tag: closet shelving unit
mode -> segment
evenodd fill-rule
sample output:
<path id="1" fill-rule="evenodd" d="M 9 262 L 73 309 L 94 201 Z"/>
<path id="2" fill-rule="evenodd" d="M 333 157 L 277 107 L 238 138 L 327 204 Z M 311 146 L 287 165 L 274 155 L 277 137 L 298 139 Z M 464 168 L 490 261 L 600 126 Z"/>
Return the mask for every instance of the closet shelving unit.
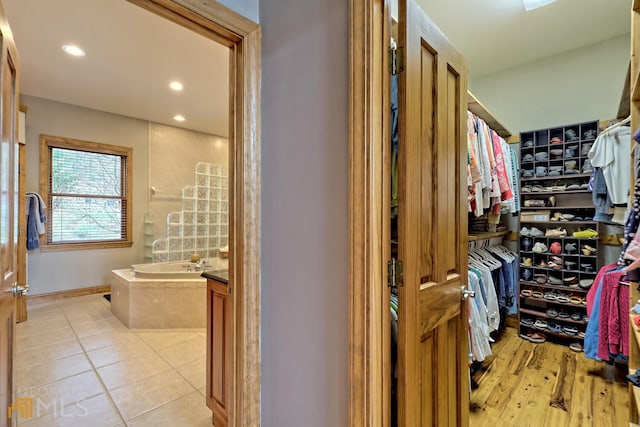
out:
<path id="1" fill-rule="evenodd" d="M 519 244 L 521 263 L 520 272 L 518 315 L 520 336 L 535 332 L 543 333 L 549 340 L 567 345 L 573 342 L 582 342 L 587 323 L 586 298 L 588 281 L 594 280 L 598 270 L 598 238 L 573 238 L 573 232 L 582 229 L 599 230 L 598 223 L 592 219 L 595 212 L 591 192 L 587 189 L 590 173 L 581 173 L 588 159 L 587 154 L 598 133 L 598 120 L 576 124 L 521 133 L 521 210 Z M 566 236 L 546 236 L 546 230 L 559 228 L 566 229 Z M 553 325 L 555 329 L 543 328 L 544 324 L 532 325 L 537 320 Z M 523 230 L 535 229 L 542 233 L 523 234 Z M 537 244 L 542 244 L 544 250 L 534 249 Z M 559 171 L 553 176 L 547 175 L 553 170 Z M 570 190 L 565 187 L 572 185 L 576 187 Z M 538 206 L 533 200 L 544 205 Z"/>
<path id="2" fill-rule="evenodd" d="M 640 126 L 640 0 L 634 0 L 632 4 L 631 17 L 631 26 L 630 79 L 626 82 L 629 86 L 630 97 L 629 108 L 631 116 L 631 126 L 632 132 Z M 633 322 L 633 315 L 630 315 L 629 324 L 630 335 L 629 356 L 629 368 L 632 373 L 640 367 L 640 332 Z M 639 415 L 640 405 L 640 389 L 629 382 L 630 402 L 630 426 L 638 426 L 640 423 Z M 640 298 L 640 291 L 637 290 L 638 283 L 630 283 L 630 307 L 633 307 Z M 630 188 L 634 189 L 633 174 Z M 633 163 L 630 167 L 634 170 Z"/>

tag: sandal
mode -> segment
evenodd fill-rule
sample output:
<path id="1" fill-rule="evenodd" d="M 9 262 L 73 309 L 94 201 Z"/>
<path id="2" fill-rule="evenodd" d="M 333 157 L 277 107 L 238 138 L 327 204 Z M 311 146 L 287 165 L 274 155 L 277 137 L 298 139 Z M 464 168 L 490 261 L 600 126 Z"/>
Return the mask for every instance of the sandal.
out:
<path id="1" fill-rule="evenodd" d="M 544 294 L 540 291 L 533 291 L 531 296 L 534 298 L 543 298 Z"/>
<path id="2" fill-rule="evenodd" d="M 583 351 L 583 347 L 581 343 L 577 342 L 576 342 L 569 344 L 569 348 L 573 351 L 577 352 L 581 352 Z"/>
<path id="3" fill-rule="evenodd" d="M 581 305 L 582 303 L 582 298 L 577 296 L 570 296 L 568 302 L 573 303 L 571 304 Z"/>
<path id="4" fill-rule="evenodd" d="M 532 291 L 528 289 L 523 289 L 525 290 L 521 290 L 520 295 L 524 297 L 531 297 L 532 295 Z"/>
<path id="5" fill-rule="evenodd" d="M 553 318 L 558 317 L 558 313 L 555 309 L 551 308 L 546 311 L 547 316 L 551 317 Z"/>
<path id="6" fill-rule="evenodd" d="M 541 319 L 537 319 L 534 324 L 534 327 L 540 329 L 547 329 L 548 325 L 547 321 Z M 576 332 L 577 334 L 577 331 Z"/>
<path id="7" fill-rule="evenodd" d="M 558 295 L 556 299 L 558 302 L 563 303 L 568 303 L 570 302 L 570 298 L 568 296 L 564 295 Z"/>
<path id="8" fill-rule="evenodd" d="M 544 297 L 544 299 L 552 301 L 555 301 L 559 298 L 556 295 L 550 292 L 549 293 L 545 293 L 543 297 Z"/>

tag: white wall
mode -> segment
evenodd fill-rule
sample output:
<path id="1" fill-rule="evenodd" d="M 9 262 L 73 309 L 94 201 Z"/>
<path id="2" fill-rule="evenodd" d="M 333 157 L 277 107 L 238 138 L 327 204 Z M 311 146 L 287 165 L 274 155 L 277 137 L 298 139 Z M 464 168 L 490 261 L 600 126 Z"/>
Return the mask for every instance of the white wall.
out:
<path id="1" fill-rule="evenodd" d="M 142 219 L 146 209 L 148 181 L 148 122 L 101 112 L 39 98 L 21 95 L 21 103 L 28 107 L 26 119 L 27 154 L 26 163 L 26 190 L 39 192 L 39 135 L 44 134 L 129 147 L 133 147 L 133 235 L 134 245 L 130 248 L 74 251 L 42 252 L 38 249 L 27 253 L 27 278 L 32 295 L 109 284 L 111 270 L 129 267 L 133 263 L 143 261 L 143 238 Z"/>
<path id="2" fill-rule="evenodd" d="M 610 119 L 616 117 L 629 61 L 630 37 L 626 35 L 534 62 L 489 75 L 472 78 L 469 83 L 469 89 L 493 114 L 502 124 L 514 134 L 524 131 L 599 119 Z"/>
<path id="3" fill-rule="evenodd" d="M 261 0 L 260 5 L 260 21 L 262 28 L 262 245 L 261 249 L 262 317 L 262 425 L 266 427 L 339 427 L 348 425 L 348 198 L 348 2 L 340 0 Z"/>

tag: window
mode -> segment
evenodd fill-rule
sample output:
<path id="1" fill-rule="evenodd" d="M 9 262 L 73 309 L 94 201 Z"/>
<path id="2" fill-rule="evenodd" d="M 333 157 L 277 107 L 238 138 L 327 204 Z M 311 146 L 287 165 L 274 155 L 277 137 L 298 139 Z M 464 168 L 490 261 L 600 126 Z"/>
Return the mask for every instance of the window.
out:
<path id="1" fill-rule="evenodd" d="M 131 148 L 45 135 L 40 136 L 41 181 L 41 194 L 47 204 L 46 242 L 41 241 L 41 250 L 93 249 L 131 246 L 131 162 L 132 152 Z"/>

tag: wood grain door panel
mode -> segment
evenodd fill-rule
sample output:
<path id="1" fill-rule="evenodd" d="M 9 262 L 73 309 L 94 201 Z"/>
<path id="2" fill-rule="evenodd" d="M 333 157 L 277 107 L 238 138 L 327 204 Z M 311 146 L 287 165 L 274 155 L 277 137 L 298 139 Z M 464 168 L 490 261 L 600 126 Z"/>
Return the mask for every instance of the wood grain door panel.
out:
<path id="1" fill-rule="evenodd" d="M 398 334 L 398 425 L 403 427 L 416 426 L 466 426 L 468 421 L 468 345 L 466 304 L 461 297 L 462 286 L 467 283 L 466 262 L 467 250 L 466 177 L 466 65 L 444 36 L 412 0 L 403 0 L 399 8 L 399 46 L 404 54 L 404 70 L 399 73 L 399 154 L 398 256 L 404 265 L 404 284 L 399 289 Z"/>

